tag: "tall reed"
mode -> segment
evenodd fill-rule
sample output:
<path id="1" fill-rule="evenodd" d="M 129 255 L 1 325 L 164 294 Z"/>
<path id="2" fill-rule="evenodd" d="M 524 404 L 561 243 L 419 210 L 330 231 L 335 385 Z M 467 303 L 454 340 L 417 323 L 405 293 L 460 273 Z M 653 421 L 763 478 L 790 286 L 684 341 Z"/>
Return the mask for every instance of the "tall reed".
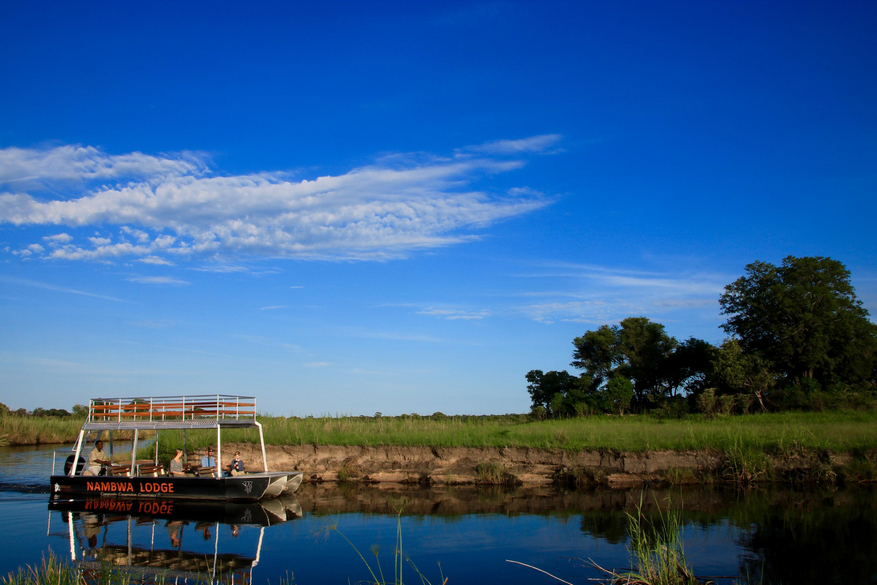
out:
<path id="1" fill-rule="evenodd" d="M 24 417 L 5 415 L 0 415 L 0 446 L 11 445 L 23 445 L 69 443 L 74 442 L 85 419 L 70 417 Z"/>
<path id="2" fill-rule="evenodd" d="M 375 557 L 375 565 L 371 564 L 353 542 L 348 539 L 335 525 L 329 528 L 338 534 L 349 544 L 364 563 L 372 579 L 358 582 L 369 583 L 376 585 L 403 585 L 403 568 L 406 563 L 410 566 L 421 585 L 431 585 L 429 579 L 418 569 L 416 565 L 403 551 L 402 526 L 401 521 L 402 509 L 397 511 L 396 539 L 393 560 L 393 581 L 388 581 L 384 574 L 379 555 L 379 547 L 375 544 L 369 549 Z M 441 574 L 441 566 L 439 563 L 439 572 L 442 585 L 446 585 L 448 579 Z"/>

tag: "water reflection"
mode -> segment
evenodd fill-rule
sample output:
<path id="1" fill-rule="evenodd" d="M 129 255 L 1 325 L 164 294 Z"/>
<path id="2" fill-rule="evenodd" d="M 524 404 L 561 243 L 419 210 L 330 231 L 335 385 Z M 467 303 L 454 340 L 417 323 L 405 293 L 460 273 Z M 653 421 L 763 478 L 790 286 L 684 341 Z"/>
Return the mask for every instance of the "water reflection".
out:
<path id="1" fill-rule="evenodd" d="M 549 583 L 553 580 L 506 562 L 508 558 L 540 567 L 574 584 L 601 576 L 567 558 L 593 559 L 605 567 L 628 567 L 626 514 L 641 500 L 647 514 L 655 514 L 669 505 L 681 507 L 686 553 L 698 575 L 750 575 L 755 583 L 877 583 L 877 490 L 870 488 L 830 490 L 812 486 L 798 489 L 776 486 L 743 491 L 713 487 L 684 489 L 559 491 L 549 488 L 509 490 L 460 487 L 437 489 L 391 485 L 305 485 L 296 493 L 301 512 L 273 509 L 269 500 L 243 522 L 244 509 L 175 506 L 174 512 L 122 507 L 124 500 L 100 499 L 89 509 L 69 507 L 52 513 L 50 537 L 46 537 L 46 498 L 46 492 L 54 448 L 0 448 L 0 515 L 11 529 L 0 531 L 0 576 L 25 564 L 37 564 L 48 551 L 70 559 L 70 517 L 73 525 L 76 559 L 99 561 L 96 551 L 109 544 L 104 561 L 127 560 L 129 515 L 131 524 L 131 558 L 136 567 L 165 555 L 185 553 L 208 561 L 208 565 L 190 565 L 191 571 L 231 570 L 230 555 L 236 555 L 253 583 L 275 582 L 292 575 L 297 583 L 352 582 L 369 577 L 360 559 L 345 540 L 327 528 L 335 525 L 370 559 L 371 545 L 379 545 L 384 566 L 391 569 L 397 522 L 401 520 L 406 552 L 433 582 L 441 582 L 437 564 L 450 583 L 527 581 Z M 55 446 L 65 456 L 70 452 Z"/>
<path id="2" fill-rule="evenodd" d="M 101 498 L 49 502 L 50 510 L 59 511 L 69 540 L 70 560 L 87 583 L 105 581 L 108 574 L 117 575 L 121 572 L 131 579 L 143 583 L 153 582 L 154 578 L 229 583 L 252 583 L 253 572 L 260 560 L 265 528 L 302 517 L 301 507 L 294 496 L 286 496 L 261 503 L 199 502 L 113 499 Z M 259 537 L 253 550 L 243 550 L 235 542 L 244 527 L 259 527 Z M 220 533 L 225 533 L 226 537 L 220 546 Z M 213 546 L 212 554 L 205 546 Z"/>
<path id="3" fill-rule="evenodd" d="M 641 505 L 645 515 L 654 517 L 671 507 L 681 511 L 686 552 L 698 576 L 746 576 L 754 583 L 877 583 L 877 490 L 867 487 L 840 490 L 812 487 L 771 486 L 746 490 L 714 488 L 605 490 L 562 492 L 553 489 L 487 490 L 464 488 L 441 490 L 418 488 L 349 486 L 341 489 L 315 485 L 300 493 L 307 515 L 362 514 L 392 515 L 401 507 L 405 516 L 424 517 L 450 522 L 465 522 L 475 516 L 503 515 L 507 518 L 541 516 L 550 519 L 575 518 L 583 538 L 576 558 L 600 560 L 602 565 L 629 566 L 629 560 L 617 550 L 628 542 L 626 513 Z M 550 554 L 544 554 L 534 565 L 557 562 Z M 596 577 L 583 569 L 578 579 Z"/>

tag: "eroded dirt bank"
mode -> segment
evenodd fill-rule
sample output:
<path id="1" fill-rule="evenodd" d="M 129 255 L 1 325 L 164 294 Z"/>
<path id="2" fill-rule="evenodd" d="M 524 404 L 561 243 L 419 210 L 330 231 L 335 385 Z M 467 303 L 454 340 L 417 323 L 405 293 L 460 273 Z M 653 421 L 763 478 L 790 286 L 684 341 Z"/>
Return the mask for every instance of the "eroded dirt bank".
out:
<path id="1" fill-rule="evenodd" d="M 271 469 L 302 470 L 307 480 L 315 482 L 354 481 L 366 483 L 396 483 L 444 485 L 490 484 L 508 483 L 538 486 L 585 474 L 603 484 L 622 487 L 637 483 L 667 481 L 667 477 L 721 472 L 730 463 L 722 455 L 705 451 L 657 451 L 638 453 L 585 451 L 576 453 L 526 448 L 463 448 L 319 446 L 312 445 L 270 446 L 266 447 Z M 849 457 L 843 454 L 833 456 L 799 453 L 771 459 L 770 463 L 775 469 L 808 471 L 819 466 L 843 465 Z M 261 452 L 256 444 L 229 444 L 223 446 L 223 461 L 227 462 L 231 453 L 240 450 L 249 470 L 260 469 L 262 464 Z"/>

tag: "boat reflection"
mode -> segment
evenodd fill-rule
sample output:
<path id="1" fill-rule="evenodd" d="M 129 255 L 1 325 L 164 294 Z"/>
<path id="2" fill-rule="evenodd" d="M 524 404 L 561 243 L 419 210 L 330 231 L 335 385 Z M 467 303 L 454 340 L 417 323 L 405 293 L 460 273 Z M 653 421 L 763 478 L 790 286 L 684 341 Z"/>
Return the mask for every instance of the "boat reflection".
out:
<path id="1" fill-rule="evenodd" d="M 168 500 L 127 500 L 103 498 L 51 501 L 48 509 L 60 513 L 67 532 L 55 534 L 69 538 L 71 559 L 86 583 L 107 582 L 108 573 L 117 576 L 123 573 L 127 579 L 143 583 L 176 581 L 222 583 L 252 583 L 253 570 L 259 563 L 265 530 L 269 527 L 302 517 L 301 507 L 294 496 L 287 496 L 258 502 L 212 502 Z M 51 534 L 51 511 L 49 529 Z"/>

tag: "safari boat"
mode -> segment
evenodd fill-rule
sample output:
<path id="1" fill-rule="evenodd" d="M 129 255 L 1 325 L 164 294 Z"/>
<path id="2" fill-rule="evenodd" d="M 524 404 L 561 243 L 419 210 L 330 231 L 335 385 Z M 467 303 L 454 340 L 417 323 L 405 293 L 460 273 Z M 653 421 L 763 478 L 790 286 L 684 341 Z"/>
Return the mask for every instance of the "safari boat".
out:
<path id="1" fill-rule="evenodd" d="M 54 461 L 50 488 L 52 500 L 101 497 L 218 500 L 258 500 L 294 492 L 302 482 L 302 473 L 295 471 L 269 471 L 262 427 L 256 419 L 256 399 L 252 397 L 223 395 L 116 398 L 97 398 L 89 400 L 88 415 L 73 448 L 73 454 L 66 460 L 63 474 L 56 474 Z M 186 476 L 167 475 L 157 457 L 161 430 L 183 430 L 184 457 L 189 456 L 185 446 L 188 431 L 216 432 L 216 468 L 206 468 L 186 464 Z M 222 429 L 258 428 L 262 456 L 263 470 L 234 476 L 224 474 L 221 437 Z M 109 434 L 110 458 L 97 475 L 87 470 L 84 450 L 93 432 L 97 435 L 93 442 L 101 440 L 104 432 Z M 113 457 L 113 434 L 121 431 L 133 434 L 131 454 L 123 460 Z M 142 430 L 154 431 L 154 458 L 137 460 L 137 443 Z"/>

